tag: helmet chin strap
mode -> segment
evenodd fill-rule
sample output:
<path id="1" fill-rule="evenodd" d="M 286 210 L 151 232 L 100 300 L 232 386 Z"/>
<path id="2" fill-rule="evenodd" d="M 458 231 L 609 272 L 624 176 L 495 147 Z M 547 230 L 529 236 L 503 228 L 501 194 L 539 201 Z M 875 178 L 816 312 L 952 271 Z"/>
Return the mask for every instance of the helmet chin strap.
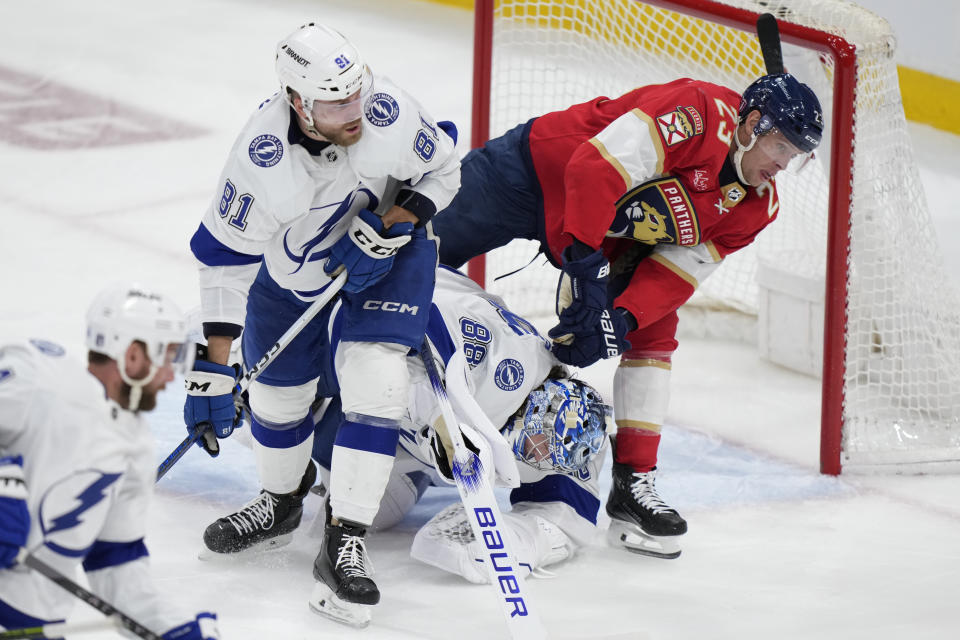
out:
<path id="1" fill-rule="evenodd" d="M 127 410 L 134 412 L 138 410 L 142 396 L 143 387 L 151 383 L 159 370 L 157 366 L 151 363 L 147 376 L 140 380 L 135 380 L 129 377 L 125 370 L 125 366 L 119 366 L 118 369 L 122 380 L 131 387 L 130 395 Z"/>
<path id="2" fill-rule="evenodd" d="M 758 139 L 758 135 L 753 131 L 751 131 L 751 139 L 749 145 L 745 146 L 740 143 L 738 132 L 734 131 L 734 136 L 737 148 L 733 159 L 736 172 L 739 179 L 744 185 L 751 186 L 744 176 L 742 169 L 742 161 L 743 155 L 754 147 Z"/>

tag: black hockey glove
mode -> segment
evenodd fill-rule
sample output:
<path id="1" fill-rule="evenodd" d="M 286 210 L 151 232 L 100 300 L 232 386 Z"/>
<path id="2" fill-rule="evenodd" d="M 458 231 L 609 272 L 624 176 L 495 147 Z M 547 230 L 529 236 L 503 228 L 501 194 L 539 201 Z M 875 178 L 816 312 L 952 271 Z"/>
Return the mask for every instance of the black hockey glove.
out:
<path id="1" fill-rule="evenodd" d="M 609 263 L 600 250 L 595 250 L 576 239 L 573 244 L 566 248 L 563 252 L 562 274 L 558 282 L 556 297 L 556 312 L 560 320 L 558 327 L 564 327 L 564 334 L 581 334 L 593 331 L 600 321 L 601 315 L 607 307 L 607 288 L 610 272 Z"/>
<path id="2" fill-rule="evenodd" d="M 548 335 L 555 340 L 551 348 L 556 357 L 565 364 L 577 367 L 586 367 L 601 359 L 617 357 L 632 346 L 625 337 L 632 327 L 627 311 L 620 309 L 610 310 L 606 308 L 602 313 L 599 321 L 592 331 L 573 333 L 571 339 L 562 324 L 551 329 Z"/>

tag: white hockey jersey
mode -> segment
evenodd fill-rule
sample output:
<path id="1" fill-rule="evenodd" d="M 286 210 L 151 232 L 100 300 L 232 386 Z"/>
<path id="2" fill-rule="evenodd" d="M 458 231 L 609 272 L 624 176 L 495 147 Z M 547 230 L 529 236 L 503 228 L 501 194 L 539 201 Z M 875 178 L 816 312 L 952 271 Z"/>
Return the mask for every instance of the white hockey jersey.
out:
<path id="1" fill-rule="evenodd" d="M 348 148 L 304 139 L 285 100 L 278 93 L 263 103 L 249 120 L 235 142 L 222 173 L 217 192 L 190 246 L 200 262 L 202 321 L 243 325 L 247 292 L 263 260 L 273 280 L 305 300 L 319 295 L 331 280 L 322 272 L 330 247 L 346 232 L 352 219 L 363 207 L 384 214 L 402 189 L 414 195 L 401 204 L 416 214 L 418 206 L 439 211 L 447 206 L 459 187 L 459 162 L 453 140 L 413 98 L 386 78 L 378 76 L 365 104 L 362 137 Z"/>
<path id="2" fill-rule="evenodd" d="M 148 627 L 162 633 L 188 620 L 186 615 L 164 605 L 150 579 L 145 548 L 136 544 L 143 539 L 156 475 L 156 464 L 153 438 L 143 416 L 125 410 L 106 398 L 103 385 L 80 363 L 65 356 L 63 348 L 53 343 L 34 339 L 0 343 L 0 455 L 22 455 L 31 524 L 27 547 L 35 555 L 69 577 L 74 575 L 76 567 L 95 551 L 98 566 L 87 571 L 92 590 Z M 0 601 L 22 613 L 48 621 L 66 618 L 77 598 L 36 572 L 19 566 L 0 572 Z"/>
<path id="3" fill-rule="evenodd" d="M 466 380 L 469 393 L 497 429 L 501 428 L 526 400 L 529 393 L 542 384 L 552 369 L 560 364 L 551 353 L 549 341 L 540 335 L 530 322 L 508 310 L 501 299 L 487 292 L 458 272 L 442 268 L 438 272 L 428 335 L 446 364 L 457 350 L 464 354 L 467 364 Z M 520 483 L 510 492 L 514 511 L 533 511 L 559 526 L 579 545 L 587 545 L 594 532 L 599 505 L 598 475 L 606 450 L 602 450 L 591 459 L 586 470 L 576 475 L 539 470 L 520 462 L 516 463 Z M 420 359 L 409 358 L 411 377 L 410 417 L 414 426 L 401 432 L 400 447 L 427 466 L 431 463 L 415 443 L 415 431 L 419 426 L 435 424 L 440 415 L 440 407 Z M 476 425 L 476 420 L 463 413 L 464 398 L 459 398 L 453 385 L 447 384 L 447 390 L 457 415 L 465 424 Z"/>

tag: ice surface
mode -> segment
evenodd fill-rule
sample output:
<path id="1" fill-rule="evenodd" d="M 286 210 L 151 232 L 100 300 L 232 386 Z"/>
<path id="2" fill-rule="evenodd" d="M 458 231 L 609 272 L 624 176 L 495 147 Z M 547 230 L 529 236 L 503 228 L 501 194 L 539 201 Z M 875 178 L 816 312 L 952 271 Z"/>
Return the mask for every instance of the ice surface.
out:
<path id="1" fill-rule="evenodd" d="M 350 36 L 374 68 L 410 88 L 435 116 L 459 123 L 462 150 L 469 139 L 472 13 L 413 0 L 295 1 L 270 3 L 236 0 L 143 2 L 46 0 L 5 5 L 0 28 L 0 335 L 27 333 L 57 339 L 79 355 L 83 310 L 106 281 L 130 278 L 157 284 L 189 309 L 198 303 L 195 265 L 186 245 L 211 197 L 227 150 L 249 113 L 274 90 L 272 59 L 275 42 L 304 21 L 323 20 Z M 662 444 L 658 487 L 691 523 L 679 560 L 642 558 L 605 546 L 603 514 L 595 544 L 530 588 L 552 638 L 750 639 L 757 638 L 928 639 L 957 637 L 960 591 L 960 480 L 956 476 L 831 478 L 818 475 L 819 383 L 762 362 L 747 348 L 686 340 L 675 357 L 672 405 Z M 368 630 L 355 631 L 315 616 L 306 608 L 318 540 L 310 531 L 319 500 L 307 499 L 305 522 L 288 548 L 239 562 L 202 562 L 196 559 L 205 525 L 251 499 L 258 489 L 252 454 L 237 441 L 228 440 L 216 461 L 197 449 L 188 453 L 159 485 L 148 541 L 158 579 L 185 608 L 219 612 L 224 639 L 387 638 L 505 638 L 507 634 L 491 591 L 416 563 L 406 554 L 414 532 L 431 514 L 457 497 L 453 489 L 433 489 L 398 528 L 371 535 L 369 546 L 383 599 Z M 960 275 L 960 254 L 951 249 L 960 229 L 954 201 L 960 185 L 960 138 L 911 125 L 924 182 L 951 273 Z M 169 389 L 152 419 L 160 461 L 182 439 L 182 390 Z M 120 139 L 136 141 L 143 131 L 160 131 L 163 139 L 97 147 L 83 146 L 83 139 L 103 139 L 104 126 Z M 602 363 L 586 373 L 602 392 L 610 393 L 612 370 Z M 72 131 L 71 147 L 41 148 L 38 139 L 62 141 Z M 78 620 L 98 615 L 78 604 Z"/>

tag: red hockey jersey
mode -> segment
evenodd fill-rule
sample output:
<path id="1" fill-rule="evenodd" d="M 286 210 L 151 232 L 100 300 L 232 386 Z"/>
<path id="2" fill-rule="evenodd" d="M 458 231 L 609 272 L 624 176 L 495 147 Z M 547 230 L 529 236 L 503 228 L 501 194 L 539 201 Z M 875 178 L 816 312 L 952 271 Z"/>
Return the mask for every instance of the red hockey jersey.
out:
<path id="1" fill-rule="evenodd" d="M 776 217 L 779 205 L 773 182 L 748 187 L 740 183 L 729 157 L 738 121 L 739 93 L 718 85 L 684 78 L 667 84 L 641 87 L 613 100 L 603 97 L 537 118 L 532 124 L 529 137 L 530 151 L 543 195 L 546 239 L 554 261 L 559 264 L 562 251 L 575 238 L 603 251 L 612 264 L 638 242 L 654 247 L 651 255 L 637 264 L 627 289 L 615 300 L 614 306 L 629 309 L 642 329 L 680 307 L 727 255 L 751 243 L 758 232 Z"/>

